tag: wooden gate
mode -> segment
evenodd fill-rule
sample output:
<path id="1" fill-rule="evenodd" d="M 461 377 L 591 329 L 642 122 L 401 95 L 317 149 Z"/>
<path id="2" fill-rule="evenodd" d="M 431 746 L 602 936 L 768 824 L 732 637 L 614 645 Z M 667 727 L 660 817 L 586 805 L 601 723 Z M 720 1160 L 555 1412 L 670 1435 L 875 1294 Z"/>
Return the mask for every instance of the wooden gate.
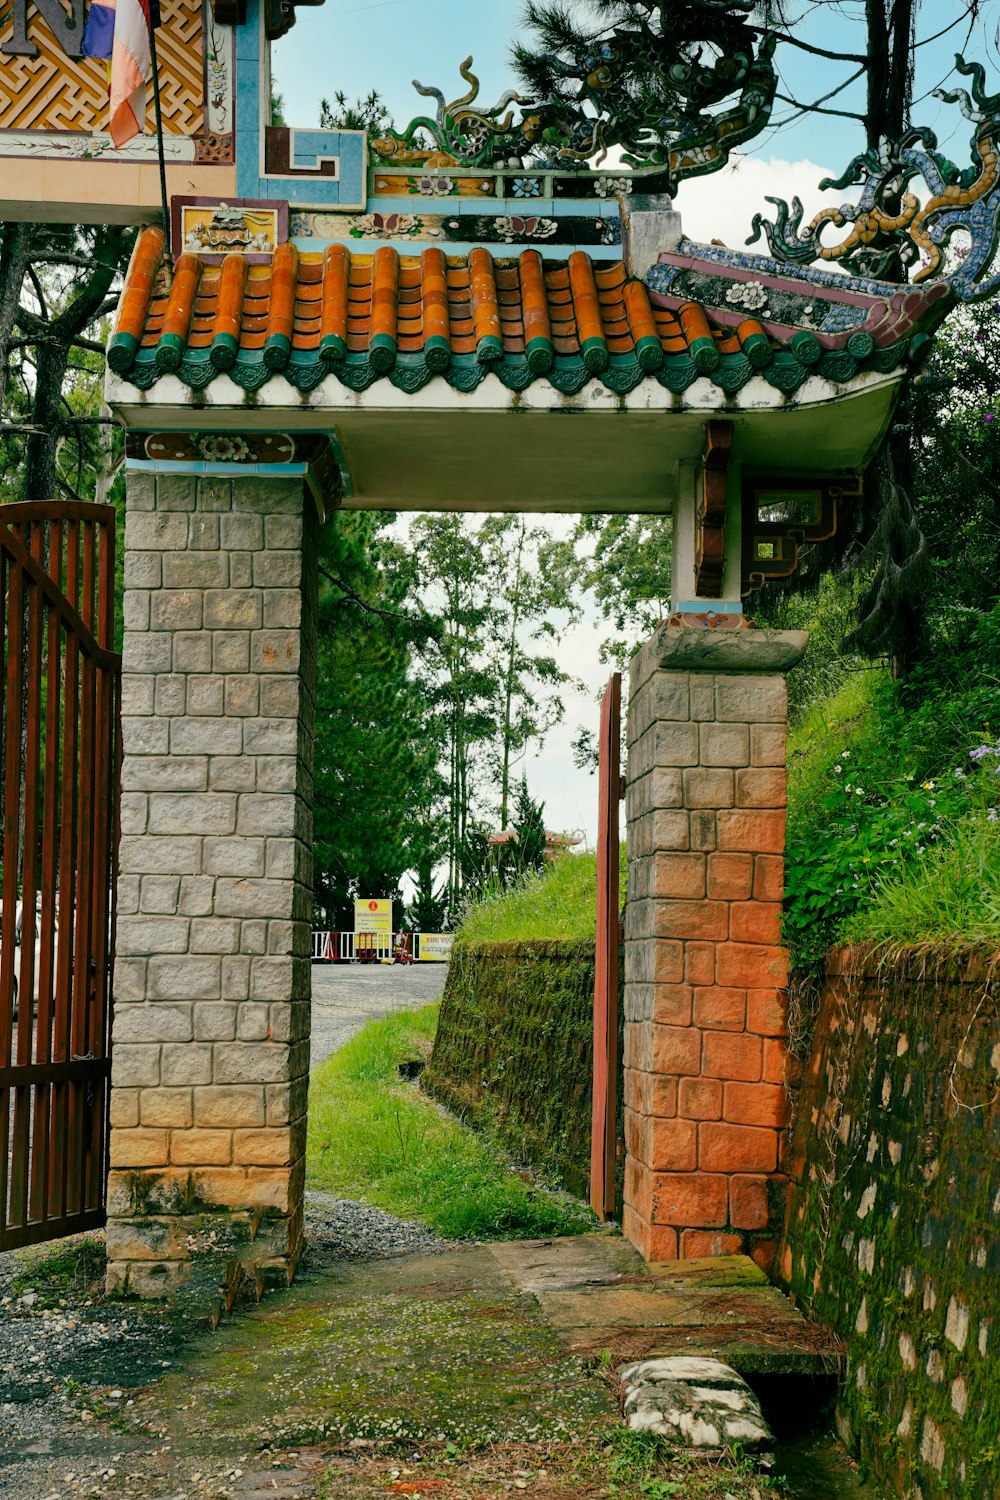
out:
<path id="1" fill-rule="evenodd" d="M 0 802 L 2 809 L 0 952 L 0 1249 L 48 1240 L 104 1223 L 110 1058 L 111 988 L 118 803 L 120 657 L 113 648 L 114 509 L 79 503 L 42 502 L 0 507 L 0 605 L 5 629 L 0 676 Z"/>
<path id="2" fill-rule="evenodd" d="M 608 681 L 601 707 L 599 750 L 599 801 L 597 847 L 597 915 L 594 1015 L 594 1070 L 592 1104 L 592 1142 L 590 1187 L 591 1206 L 603 1220 L 614 1213 L 616 1201 L 618 1039 L 619 927 L 619 804 L 622 794 L 620 763 L 621 674 L 615 672 Z"/>

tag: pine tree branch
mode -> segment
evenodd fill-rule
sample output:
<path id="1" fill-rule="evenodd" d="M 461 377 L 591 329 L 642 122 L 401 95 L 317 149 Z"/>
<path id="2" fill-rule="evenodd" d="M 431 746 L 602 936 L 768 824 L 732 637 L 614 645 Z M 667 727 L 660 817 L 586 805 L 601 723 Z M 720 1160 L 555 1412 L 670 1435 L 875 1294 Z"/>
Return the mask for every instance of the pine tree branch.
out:
<path id="1" fill-rule="evenodd" d="M 807 43 L 787 32 L 767 28 L 768 32 L 776 38 L 810 54 L 836 61 L 851 62 L 866 66 L 868 60 L 866 55 L 833 51 Z"/>
<path id="2" fill-rule="evenodd" d="M 55 251 L 32 251 L 32 264 L 64 265 L 80 269 L 93 270 L 101 263 L 94 258 Z"/>
<path id="3" fill-rule="evenodd" d="M 850 119 L 864 123 L 865 115 L 856 112 L 825 108 L 818 104 L 803 104 L 791 97 L 777 92 L 774 97 L 793 106 L 800 115 L 815 113 Z M 788 123 L 788 120 L 777 123 L 784 124 Z M 854 79 L 861 75 L 855 74 Z"/>
<path id="4" fill-rule="evenodd" d="M 42 310 L 42 317 L 47 323 L 49 320 L 49 316 L 46 298 L 39 279 L 31 264 L 27 266 L 27 274 L 33 285 L 37 299 Z"/>
<path id="5" fill-rule="evenodd" d="M 403 612 L 389 610 L 373 604 L 362 597 L 341 578 L 331 572 L 320 563 L 318 572 L 344 595 L 366 613 L 384 619 L 417 627 L 423 622 L 422 617 Z"/>

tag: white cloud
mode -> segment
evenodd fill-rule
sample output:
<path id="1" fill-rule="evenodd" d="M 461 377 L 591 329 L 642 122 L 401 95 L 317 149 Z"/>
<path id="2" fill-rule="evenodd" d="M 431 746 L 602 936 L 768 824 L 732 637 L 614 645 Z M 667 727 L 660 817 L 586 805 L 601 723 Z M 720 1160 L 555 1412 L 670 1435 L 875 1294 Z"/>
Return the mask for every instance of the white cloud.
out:
<path id="1" fill-rule="evenodd" d="M 751 231 L 754 212 L 764 212 L 768 218 L 774 219 L 773 206 L 765 202 L 768 195 L 782 198 L 790 204 L 793 196 L 798 196 L 805 206 L 804 223 L 821 207 L 839 203 L 840 199 L 834 190 L 819 191 L 818 181 L 831 174 L 830 169 L 808 160 L 790 162 L 777 158 L 735 157 L 728 166 L 717 173 L 680 184 L 674 206 L 681 215 L 685 236 L 705 244 L 717 239 L 734 249 L 743 249 Z M 750 249 L 754 253 L 768 253 L 764 237 Z"/>

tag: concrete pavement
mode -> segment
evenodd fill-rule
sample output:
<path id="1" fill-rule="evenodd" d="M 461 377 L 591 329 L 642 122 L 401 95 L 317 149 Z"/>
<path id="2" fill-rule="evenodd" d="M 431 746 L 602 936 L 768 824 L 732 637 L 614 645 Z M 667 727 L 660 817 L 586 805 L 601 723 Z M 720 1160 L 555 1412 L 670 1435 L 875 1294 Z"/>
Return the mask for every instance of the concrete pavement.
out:
<path id="1" fill-rule="evenodd" d="M 312 965 L 313 1002 L 312 1014 L 311 1067 L 315 1067 L 370 1021 L 400 1010 L 419 1008 L 440 998 L 443 993 L 448 967 L 445 963 L 384 964 L 340 964 L 319 962 Z"/>

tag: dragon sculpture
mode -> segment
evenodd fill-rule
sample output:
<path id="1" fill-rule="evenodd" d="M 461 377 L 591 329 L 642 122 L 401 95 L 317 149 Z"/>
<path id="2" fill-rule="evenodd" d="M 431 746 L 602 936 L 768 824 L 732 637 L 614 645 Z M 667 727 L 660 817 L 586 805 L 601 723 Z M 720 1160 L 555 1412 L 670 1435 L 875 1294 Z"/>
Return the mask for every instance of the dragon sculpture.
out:
<path id="1" fill-rule="evenodd" d="M 984 67 L 956 56 L 956 70 L 972 79 L 971 95 L 964 89 L 934 91 L 945 103 L 956 103 L 975 128 L 972 144 L 972 165 L 962 170 L 938 151 L 936 135 L 927 128 L 912 127 L 898 142 L 886 142 L 854 158 L 840 178 L 821 180 L 821 189 L 862 186 L 858 203 L 823 209 L 802 229 L 802 201 L 767 198 L 777 208 L 773 222 L 757 213 L 748 245 L 756 242 L 763 231 L 773 258 L 787 264 L 805 265 L 818 260 L 837 263 L 852 275 L 899 280 L 901 271 L 921 263 L 912 280 L 919 283 L 940 273 L 950 243 L 960 231 L 969 237 L 947 279 L 957 299 L 967 302 L 991 295 L 1000 287 L 1000 274 L 989 275 L 1000 241 L 1000 168 L 997 149 L 1000 132 L 1000 94 L 986 94 Z M 921 178 L 930 192 L 923 203 L 911 188 Z M 829 227 L 847 231 L 830 244 L 822 238 Z"/>
<path id="2" fill-rule="evenodd" d="M 370 143 L 374 154 L 385 163 L 398 165 L 416 164 L 485 167 L 512 156 L 518 160 L 523 149 L 523 133 L 514 123 L 514 113 L 508 109 L 509 104 L 525 102 L 515 90 L 507 90 L 493 108 L 474 107 L 479 91 L 479 78 L 471 71 L 473 60 L 471 55 L 459 67 L 460 75 L 471 87 L 460 99 L 447 103 L 442 90 L 413 81 L 413 87 L 421 96 L 437 99 L 435 117 L 420 116 L 411 121 L 402 133 L 392 130 Z M 434 143 L 428 149 L 423 143 L 427 136 Z"/>
<path id="3" fill-rule="evenodd" d="M 623 163 L 641 175 L 665 176 L 670 189 L 684 179 L 724 167 L 732 150 L 757 135 L 770 117 L 777 81 L 772 59 L 776 39 L 748 24 L 751 0 L 660 0 L 649 0 L 649 17 L 634 25 L 618 27 L 570 54 L 517 55 L 523 73 L 536 75 L 539 86 L 529 99 L 510 89 L 492 109 L 476 106 L 479 84 L 468 58 L 459 71 L 471 88 L 464 96 L 447 104 L 441 90 L 413 83 L 419 94 L 438 100 L 435 116 L 417 116 L 402 132 L 390 131 L 370 144 L 376 157 L 386 164 L 497 167 L 526 162 L 564 171 L 601 165 L 611 148 L 619 148 Z"/>

